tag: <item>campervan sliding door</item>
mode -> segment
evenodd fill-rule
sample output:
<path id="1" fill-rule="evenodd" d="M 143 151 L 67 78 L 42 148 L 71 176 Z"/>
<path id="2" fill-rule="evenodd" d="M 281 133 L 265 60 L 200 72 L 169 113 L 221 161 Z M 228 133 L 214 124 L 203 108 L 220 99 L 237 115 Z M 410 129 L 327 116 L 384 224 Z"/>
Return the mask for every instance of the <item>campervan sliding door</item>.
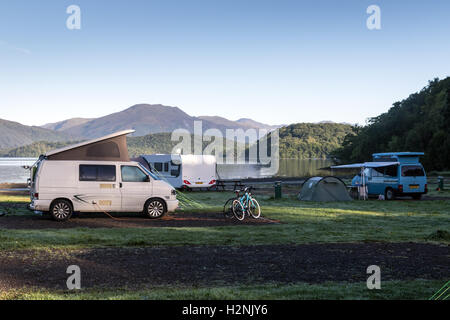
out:
<path id="1" fill-rule="evenodd" d="M 114 164 L 89 164 L 79 163 L 79 175 L 78 194 L 74 196 L 79 211 L 95 212 L 96 211 L 120 211 L 121 207 L 121 196 L 119 186 L 119 177 L 117 171 L 117 166 Z"/>

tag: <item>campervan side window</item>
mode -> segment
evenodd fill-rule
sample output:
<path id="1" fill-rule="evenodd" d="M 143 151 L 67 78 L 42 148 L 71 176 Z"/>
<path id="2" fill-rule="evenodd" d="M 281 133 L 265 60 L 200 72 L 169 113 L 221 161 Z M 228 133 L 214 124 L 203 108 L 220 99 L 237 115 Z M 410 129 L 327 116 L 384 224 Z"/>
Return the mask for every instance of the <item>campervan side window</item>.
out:
<path id="1" fill-rule="evenodd" d="M 79 181 L 116 181 L 116 167 L 113 165 L 79 165 Z"/>
<path id="2" fill-rule="evenodd" d="M 414 176 L 424 176 L 424 172 L 421 166 L 415 165 L 409 165 L 407 166 L 402 166 L 402 175 L 403 177 Z"/>
<path id="3" fill-rule="evenodd" d="M 398 167 L 399 166 L 396 165 L 392 166 L 387 166 L 385 169 L 385 176 L 392 177 L 397 177 Z"/>
<path id="4" fill-rule="evenodd" d="M 148 176 L 139 168 L 135 166 L 121 166 L 122 180 L 124 182 L 144 182 L 148 181 Z"/>
<path id="5" fill-rule="evenodd" d="M 372 177 L 383 177 L 384 175 L 384 167 L 381 167 L 377 168 L 372 168 Z"/>

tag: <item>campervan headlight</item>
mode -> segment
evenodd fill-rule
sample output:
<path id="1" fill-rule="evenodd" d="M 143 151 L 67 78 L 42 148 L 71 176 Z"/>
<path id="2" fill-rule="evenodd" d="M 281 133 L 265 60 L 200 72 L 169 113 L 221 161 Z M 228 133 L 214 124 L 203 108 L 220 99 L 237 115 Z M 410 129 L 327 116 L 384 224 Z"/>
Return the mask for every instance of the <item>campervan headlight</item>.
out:
<path id="1" fill-rule="evenodd" d="M 171 195 L 175 196 L 176 194 L 176 190 L 174 189 L 171 190 Z"/>

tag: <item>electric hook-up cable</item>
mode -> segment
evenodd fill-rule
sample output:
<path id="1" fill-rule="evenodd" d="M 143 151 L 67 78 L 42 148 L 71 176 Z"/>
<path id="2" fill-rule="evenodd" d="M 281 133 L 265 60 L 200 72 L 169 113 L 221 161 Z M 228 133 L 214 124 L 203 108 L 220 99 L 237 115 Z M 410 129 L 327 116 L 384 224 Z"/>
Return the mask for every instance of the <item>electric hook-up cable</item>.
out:
<path id="1" fill-rule="evenodd" d="M 112 219 L 118 221 L 124 221 L 128 219 L 126 219 L 114 217 L 106 211 L 101 208 L 96 202 L 92 202 L 92 204 L 95 208 L 96 205 L 98 209 Z"/>

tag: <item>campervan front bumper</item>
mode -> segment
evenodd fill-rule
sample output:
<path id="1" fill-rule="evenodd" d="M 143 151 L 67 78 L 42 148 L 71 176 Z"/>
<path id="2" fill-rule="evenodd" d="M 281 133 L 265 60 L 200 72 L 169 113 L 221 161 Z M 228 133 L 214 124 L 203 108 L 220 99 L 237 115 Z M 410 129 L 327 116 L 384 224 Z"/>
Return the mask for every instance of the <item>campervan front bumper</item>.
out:
<path id="1" fill-rule="evenodd" d="M 172 212 L 176 210 L 178 208 L 179 202 L 179 201 L 175 199 L 176 200 L 166 200 L 167 206 L 167 210 L 168 212 Z"/>
<path id="2" fill-rule="evenodd" d="M 49 211 L 51 200 L 39 200 L 35 199 L 31 201 L 28 206 L 28 209 L 32 211 Z"/>

